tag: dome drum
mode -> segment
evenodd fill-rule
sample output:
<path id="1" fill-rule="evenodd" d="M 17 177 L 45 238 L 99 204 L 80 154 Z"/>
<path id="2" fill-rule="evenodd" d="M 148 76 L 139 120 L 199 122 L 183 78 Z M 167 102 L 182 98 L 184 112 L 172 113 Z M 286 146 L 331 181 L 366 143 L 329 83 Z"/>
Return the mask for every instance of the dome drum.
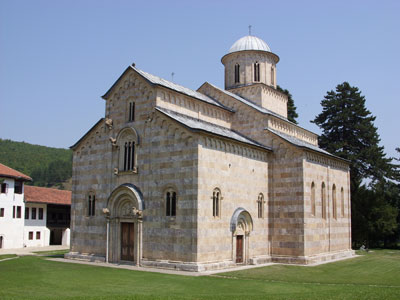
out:
<path id="1" fill-rule="evenodd" d="M 222 57 L 221 61 L 225 67 L 225 89 L 230 89 L 259 83 L 263 83 L 269 86 L 276 88 L 276 64 L 279 60 L 279 58 L 276 54 L 272 53 L 268 45 L 262 40 L 254 36 L 245 36 L 234 43 L 227 54 Z"/>

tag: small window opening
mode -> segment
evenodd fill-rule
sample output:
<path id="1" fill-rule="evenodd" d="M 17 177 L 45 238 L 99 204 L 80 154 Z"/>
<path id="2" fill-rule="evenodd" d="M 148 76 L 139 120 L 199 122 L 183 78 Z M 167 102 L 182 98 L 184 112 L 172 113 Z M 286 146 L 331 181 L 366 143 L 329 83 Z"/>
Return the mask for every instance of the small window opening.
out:
<path id="1" fill-rule="evenodd" d="M 240 66 L 239 64 L 235 64 L 235 83 L 239 83 L 240 81 Z"/>
<path id="2" fill-rule="evenodd" d="M 256 82 L 260 81 L 260 66 L 258 62 L 254 63 L 254 81 L 256 81 Z"/>
<path id="3" fill-rule="evenodd" d="M 212 198 L 213 200 L 213 217 L 220 217 L 221 211 L 220 212 L 221 202 L 221 194 L 219 189 L 214 189 Z"/>
<path id="4" fill-rule="evenodd" d="M 135 121 L 135 102 L 129 102 L 129 108 L 128 121 L 131 122 Z"/>
<path id="5" fill-rule="evenodd" d="M 172 190 L 168 190 L 166 194 L 166 216 L 176 216 L 176 192 Z"/>
<path id="6" fill-rule="evenodd" d="M 263 194 L 260 193 L 258 197 L 257 203 L 258 207 L 258 218 L 264 218 L 264 198 Z"/>
<path id="7" fill-rule="evenodd" d="M 95 214 L 95 203 L 96 199 L 94 198 L 96 198 L 94 194 L 92 193 L 91 192 L 88 196 L 88 216 L 94 216 Z"/>

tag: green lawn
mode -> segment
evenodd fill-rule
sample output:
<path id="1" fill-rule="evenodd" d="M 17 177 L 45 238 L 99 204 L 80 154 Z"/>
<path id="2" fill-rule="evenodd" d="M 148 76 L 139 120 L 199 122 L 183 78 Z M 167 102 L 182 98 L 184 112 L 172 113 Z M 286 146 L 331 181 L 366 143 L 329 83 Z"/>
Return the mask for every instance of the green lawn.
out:
<path id="1" fill-rule="evenodd" d="M 126 270 L 48 261 L 45 257 L 27 256 L 12 260 L 0 261 L 0 299 L 325 299 L 400 299 L 400 251 L 392 250 L 375 250 L 358 258 L 314 267 L 306 267 L 277 265 L 234 272 L 228 272 L 214 276 L 193 277 Z"/>

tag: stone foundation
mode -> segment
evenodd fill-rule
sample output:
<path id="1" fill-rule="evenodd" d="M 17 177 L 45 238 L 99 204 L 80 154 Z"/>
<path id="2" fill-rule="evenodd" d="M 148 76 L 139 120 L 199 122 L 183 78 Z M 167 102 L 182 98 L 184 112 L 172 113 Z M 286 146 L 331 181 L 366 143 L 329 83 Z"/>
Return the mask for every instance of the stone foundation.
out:
<path id="1" fill-rule="evenodd" d="M 92 254 L 81 253 L 75 252 L 69 252 L 64 255 L 64 258 L 69 259 L 80 260 L 84 261 L 97 262 L 105 262 L 106 260 L 107 259 L 103 256 L 96 255 Z"/>
<path id="2" fill-rule="evenodd" d="M 336 260 L 351 258 L 355 256 L 354 250 L 344 250 L 346 251 L 341 251 L 325 253 L 309 256 L 300 256 L 296 257 L 290 256 L 282 256 L 276 255 L 272 256 L 272 262 L 276 263 L 293 264 L 305 265 L 309 265 L 332 262 Z"/>
<path id="3" fill-rule="evenodd" d="M 273 262 L 274 263 L 305 265 L 309 265 L 333 262 L 338 260 L 351 258 L 355 256 L 354 250 L 348 250 L 346 251 L 340 251 L 332 253 L 324 253 L 319 255 L 309 256 L 301 256 L 297 257 L 289 256 L 272 256 L 267 255 L 250 258 L 248 265 L 261 265 Z M 207 262 L 201 263 L 163 260 L 148 260 L 142 259 L 140 265 L 140 266 L 164 269 L 168 269 L 191 272 L 201 272 L 226 269 L 232 268 L 245 265 L 246 264 L 237 264 L 230 260 L 217 262 Z M 96 262 L 105 262 L 106 258 L 103 256 L 73 252 L 71 252 L 64 255 L 64 258 L 69 259 Z"/>

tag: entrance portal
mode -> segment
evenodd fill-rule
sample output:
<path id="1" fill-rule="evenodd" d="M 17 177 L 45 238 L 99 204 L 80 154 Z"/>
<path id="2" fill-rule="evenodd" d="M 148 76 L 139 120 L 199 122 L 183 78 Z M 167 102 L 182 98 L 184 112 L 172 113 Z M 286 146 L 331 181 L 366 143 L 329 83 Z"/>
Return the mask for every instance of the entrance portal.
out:
<path id="1" fill-rule="evenodd" d="M 134 261 L 134 223 L 121 223 L 121 260 Z"/>
<path id="2" fill-rule="evenodd" d="M 236 237 L 236 263 L 243 263 L 243 235 L 239 235 L 237 236 Z"/>
<path id="3" fill-rule="evenodd" d="M 231 220 L 232 244 L 232 261 L 238 263 L 242 263 L 246 264 L 249 263 L 249 259 L 251 258 L 249 249 L 250 239 L 250 235 L 253 229 L 253 222 L 251 216 L 248 211 L 243 208 L 237 208 L 232 216 Z"/>
<path id="4" fill-rule="evenodd" d="M 118 263 L 120 261 L 129 261 L 140 266 L 140 262 L 142 255 L 142 225 L 144 204 L 143 200 L 143 196 L 138 188 L 131 184 L 126 183 L 119 186 L 112 192 L 107 202 L 107 207 L 102 210 L 107 221 L 106 228 L 107 233 L 106 252 L 106 262 Z"/>

